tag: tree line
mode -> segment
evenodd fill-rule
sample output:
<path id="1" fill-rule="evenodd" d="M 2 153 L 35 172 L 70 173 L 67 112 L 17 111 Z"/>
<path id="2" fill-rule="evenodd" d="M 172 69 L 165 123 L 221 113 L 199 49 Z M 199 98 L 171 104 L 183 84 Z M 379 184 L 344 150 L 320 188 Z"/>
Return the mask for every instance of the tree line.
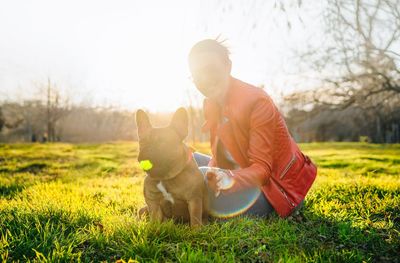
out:
<path id="1" fill-rule="evenodd" d="M 321 15 L 324 19 L 324 38 L 322 42 L 310 42 L 304 50 L 298 50 L 297 63 L 300 69 L 319 73 L 317 79 L 318 85 L 305 90 L 297 91 L 285 96 L 279 107 L 287 122 L 288 127 L 293 137 L 299 142 L 328 141 L 368 141 L 376 143 L 400 143 L 400 0 L 326 0 L 326 6 Z M 27 101 L 18 103 L 4 102 L 0 103 L 0 142 L 17 141 L 58 141 L 85 142 L 119 140 L 136 140 L 136 129 L 134 119 L 134 113 L 110 108 L 87 107 L 71 105 L 68 99 L 63 98 L 49 79 L 45 91 L 45 99 Z M 191 106 L 188 110 L 190 122 L 190 133 L 188 140 L 195 142 L 207 140 L 207 135 L 201 133 L 201 127 L 204 120 L 202 110 Z M 152 116 L 155 124 L 167 124 L 171 114 L 160 113 Z M 190 103 L 193 99 L 188 93 L 188 99 Z"/>

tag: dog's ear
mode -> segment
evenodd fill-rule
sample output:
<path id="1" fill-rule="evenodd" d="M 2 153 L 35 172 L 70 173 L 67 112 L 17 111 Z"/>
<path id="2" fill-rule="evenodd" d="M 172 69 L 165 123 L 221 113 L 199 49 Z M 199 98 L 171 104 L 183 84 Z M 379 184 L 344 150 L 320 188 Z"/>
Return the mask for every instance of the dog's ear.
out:
<path id="1" fill-rule="evenodd" d="M 139 139 L 146 135 L 152 128 L 152 126 L 148 116 L 143 110 L 139 109 L 136 113 L 136 120 L 138 136 Z"/>
<path id="2" fill-rule="evenodd" d="M 187 137 L 188 133 L 188 116 L 186 111 L 185 108 L 181 107 L 175 112 L 171 121 L 170 126 L 172 128 L 176 131 L 182 140 Z"/>

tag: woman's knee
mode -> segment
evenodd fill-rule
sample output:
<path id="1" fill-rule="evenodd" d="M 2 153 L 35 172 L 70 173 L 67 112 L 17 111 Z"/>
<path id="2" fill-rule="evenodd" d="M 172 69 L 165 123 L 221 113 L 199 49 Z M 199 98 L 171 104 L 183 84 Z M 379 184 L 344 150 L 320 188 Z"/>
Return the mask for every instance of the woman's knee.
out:
<path id="1" fill-rule="evenodd" d="M 196 162 L 199 167 L 203 166 L 207 166 L 209 162 L 211 159 L 211 157 L 205 154 L 200 153 L 198 152 L 194 152 L 193 154 L 193 158 L 194 158 Z"/>

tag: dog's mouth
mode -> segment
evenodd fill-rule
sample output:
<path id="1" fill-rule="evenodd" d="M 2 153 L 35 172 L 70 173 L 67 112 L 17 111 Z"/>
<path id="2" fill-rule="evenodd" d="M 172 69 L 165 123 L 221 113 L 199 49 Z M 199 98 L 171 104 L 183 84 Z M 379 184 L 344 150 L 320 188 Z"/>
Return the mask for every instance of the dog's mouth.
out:
<path id="1" fill-rule="evenodd" d="M 166 157 L 160 159 L 155 156 L 151 157 L 147 155 L 143 155 L 139 154 L 138 160 L 140 164 L 140 166 L 146 174 L 156 179 L 161 180 L 171 179 L 177 175 L 178 171 L 182 170 L 185 167 L 182 167 L 183 163 L 187 164 L 187 159 L 183 160 L 182 158 L 164 158 Z M 186 155 L 185 151 L 181 152 Z"/>
<path id="2" fill-rule="evenodd" d="M 149 158 L 141 158 L 139 159 L 138 159 L 140 166 L 144 172 L 145 171 L 149 176 L 160 178 L 165 176 L 162 175 L 167 175 L 168 173 L 171 169 L 171 163 L 169 162 L 162 162 L 155 159 Z"/>

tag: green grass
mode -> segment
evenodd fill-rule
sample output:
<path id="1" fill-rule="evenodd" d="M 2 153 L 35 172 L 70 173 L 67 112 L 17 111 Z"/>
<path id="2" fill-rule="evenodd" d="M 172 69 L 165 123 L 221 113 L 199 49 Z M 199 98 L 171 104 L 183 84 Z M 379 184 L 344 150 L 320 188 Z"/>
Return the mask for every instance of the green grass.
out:
<path id="1" fill-rule="evenodd" d="M 308 196 L 300 215 L 283 220 L 274 215 L 268 219 L 238 218 L 223 222 L 214 222 L 199 229 L 191 230 L 187 225 L 176 225 L 171 222 L 160 224 L 153 224 L 137 217 L 137 211 L 144 203 L 142 185 L 144 176 L 136 160 L 138 146 L 134 143 L 109 143 L 100 145 L 44 144 L 0 144 L 0 253 L 2 261 L 96 261 L 136 260 L 140 262 L 176 261 L 181 262 L 228 262 L 232 261 L 255 262 L 323 262 L 327 261 L 344 262 L 380 261 L 398 262 L 400 253 L 400 145 L 377 145 L 358 143 L 317 143 L 301 145 L 302 150 L 316 162 L 319 168 L 318 177 Z M 199 151 L 208 152 L 206 145 L 198 145 Z"/>

